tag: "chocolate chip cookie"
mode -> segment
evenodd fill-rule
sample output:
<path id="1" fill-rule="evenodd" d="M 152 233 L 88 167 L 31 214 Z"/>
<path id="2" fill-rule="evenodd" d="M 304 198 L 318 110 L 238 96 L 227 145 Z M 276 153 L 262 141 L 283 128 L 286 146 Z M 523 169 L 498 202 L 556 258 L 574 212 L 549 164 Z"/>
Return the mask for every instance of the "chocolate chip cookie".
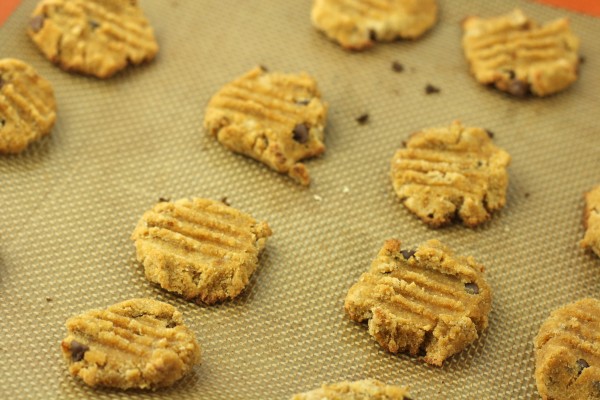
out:
<path id="1" fill-rule="evenodd" d="M 410 400 L 408 396 L 407 388 L 403 387 L 387 385 L 377 380 L 371 379 L 352 382 L 346 381 L 328 385 L 323 385 L 321 388 L 304 393 L 294 395 L 290 400 L 385 400 Z"/>
<path id="2" fill-rule="evenodd" d="M 250 277 L 257 267 L 259 254 L 265 246 L 267 238 L 272 235 L 268 223 L 258 221 L 250 216 L 220 202 L 206 199 L 195 198 L 190 200 L 184 199 L 173 202 L 160 202 L 142 216 L 131 237 L 135 242 L 138 261 L 144 265 L 146 278 L 167 290 L 182 295 L 185 299 L 198 300 L 208 304 L 236 297 L 247 285 Z"/>
<path id="3" fill-rule="evenodd" d="M 102 386 L 124 389 L 154 389 L 171 385 L 191 371 L 192 367 L 200 361 L 200 348 L 193 333 L 184 323 L 181 313 L 169 304 L 150 299 L 133 299 L 110 306 L 106 309 L 96 309 L 68 319 L 66 323 L 68 335 L 61 343 L 62 353 L 68 365 L 70 374 L 78 377 L 91 387 Z"/>
<path id="4" fill-rule="evenodd" d="M 585 201 L 586 201 L 584 217 L 584 226 L 586 230 L 584 238 L 580 244 L 582 248 L 590 249 L 600 257 L 600 187 L 599 185 L 585 195 Z"/>
<path id="5" fill-rule="evenodd" d="M 53 89 L 50 83 L 42 77 L 29 65 L 19 60 L 13 59 L 1 59 L 0 64 L 0 153 L 18 153 L 22 151 L 31 143 L 50 133 L 56 119 L 56 104 Z"/>
<path id="6" fill-rule="evenodd" d="M 424 361 L 440 367 L 447 358 L 461 351 L 476 340 L 488 325 L 488 316 L 491 306 L 491 290 L 483 276 L 484 267 L 471 257 L 456 256 L 450 249 L 436 240 L 431 240 L 413 249 L 402 249 L 400 241 L 392 239 L 385 242 L 369 271 L 361 275 L 358 282 L 351 287 L 345 300 L 345 309 L 351 319 L 357 322 L 368 320 L 369 332 L 381 346 L 393 353 L 406 352 L 413 356 L 424 353 Z"/>
<path id="7" fill-rule="evenodd" d="M 312 22 L 315 27 L 344 48 L 352 50 L 360 50 L 372 47 L 376 41 L 388 42 L 398 39 L 415 39 L 421 36 L 433 26 L 437 19 L 437 0 L 384 0 L 380 1 L 332 0 L 314 0 L 311 15 Z"/>
<path id="8" fill-rule="evenodd" d="M 462 42 L 465 55 L 470 64 L 472 73 L 480 83 L 494 86 L 500 90 L 515 96 L 522 97 L 531 94 L 538 96 L 546 96 L 564 90 L 577 80 L 579 64 L 579 52 L 580 41 L 570 30 L 569 20 L 565 17 L 540 26 L 529 19 L 520 9 L 516 9 L 509 14 L 491 18 L 467 17 L 462 24 L 464 33 Z"/>
<path id="9" fill-rule="evenodd" d="M 534 342 L 536 364 L 535 377 L 539 393 L 544 400 L 554 399 L 563 400 L 600 399 L 600 301 L 592 298 L 586 298 L 555 310 L 543 324 Z"/>
<path id="10" fill-rule="evenodd" d="M 436 128 L 428 129 L 412 134 L 403 149 L 398 150 L 392 159 L 391 168 L 391 177 L 394 189 L 405 206 L 430 227 L 439 227 L 448 224 L 459 218 L 468 227 L 474 227 L 490 219 L 493 212 L 503 208 L 506 202 L 506 192 L 508 184 L 507 168 L 511 159 L 508 153 L 494 145 L 489 132 L 481 128 L 465 127 L 455 120 L 449 128 Z"/>
<path id="11" fill-rule="evenodd" d="M 204 125 L 208 132 L 226 147 L 234 152 L 246 155 L 264 163 L 276 171 L 287 174 L 303 185 L 308 185 L 310 181 L 308 170 L 300 160 L 322 154 L 326 150 L 323 142 L 327 110 L 327 105 L 323 102 L 315 80 L 305 73 L 296 74 L 270 73 L 263 68 L 257 67 L 226 85 L 212 97 L 205 112 Z"/>
<path id="12" fill-rule="evenodd" d="M 71 71 L 106 79 L 129 65 L 136 65 L 153 59 L 158 51 L 158 47 L 152 28 L 135 0 L 42 0 L 33 11 L 27 31 L 30 37 L 44 55 L 51 61 L 67 71 Z"/>

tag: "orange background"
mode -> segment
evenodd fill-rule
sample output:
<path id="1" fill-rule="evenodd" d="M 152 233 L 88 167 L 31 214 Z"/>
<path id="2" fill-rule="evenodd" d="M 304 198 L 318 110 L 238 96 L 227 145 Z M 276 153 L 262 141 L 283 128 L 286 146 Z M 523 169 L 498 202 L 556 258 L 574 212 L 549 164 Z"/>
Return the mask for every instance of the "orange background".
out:
<path id="1" fill-rule="evenodd" d="M 8 17 L 16 8 L 20 2 L 22 0 L 0 0 L 0 25 L 2 25 Z"/>

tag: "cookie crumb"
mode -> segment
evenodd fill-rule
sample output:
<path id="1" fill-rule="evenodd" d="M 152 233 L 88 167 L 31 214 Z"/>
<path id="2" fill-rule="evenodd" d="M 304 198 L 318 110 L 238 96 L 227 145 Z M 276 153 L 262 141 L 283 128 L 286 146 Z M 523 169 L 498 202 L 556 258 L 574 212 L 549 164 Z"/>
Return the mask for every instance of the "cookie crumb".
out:
<path id="1" fill-rule="evenodd" d="M 441 91 L 441 89 L 431 84 L 427 84 L 425 88 L 425 92 L 427 95 L 432 94 L 440 93 Z"/>
<path id="2" fill-rule="evenodd" d="M 54 300 L 50 297 L 47 297 L 44 299 L 48 302 L 52 302 Z"/>
<path id="3" fill-rule="evenodd" d="M 364 114 L 356 118 L 356 122 L 357 122 L 361 125 L 365 125 L 369 120 L 369 114 L 367 113 Z"/>
<path id="4" fill-rule="evenodd" d="M 397 61 L 393 61 L 392 64 L 392 70 L 395 72 L 400 73 L 404 71 L 404 65 Z"/>
<path id="5" fill-rule="evenodd" d="M 221 198 L 220 201 L 227 206 L 231 206 L 231 204 L 228 200 L 228 198 L 229 197 L 225 196 Z"/>
<path id="6" fill-rule="evenodd" d="M 315 201 L 320 202 L 324 199 L 320 196 L 315 194 L 313 197 Z"/>

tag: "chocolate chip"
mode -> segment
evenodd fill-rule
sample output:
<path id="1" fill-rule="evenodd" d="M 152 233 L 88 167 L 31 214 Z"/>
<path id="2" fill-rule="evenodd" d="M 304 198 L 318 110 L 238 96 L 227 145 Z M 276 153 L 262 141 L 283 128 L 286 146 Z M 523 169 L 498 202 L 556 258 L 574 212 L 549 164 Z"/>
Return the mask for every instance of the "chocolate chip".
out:
<path id="1" fill-rule="evenodd" d="M 467 283 L 463 286 L 465 286 L 465 291 L 470 294 L 479 294 L 479 288 L 477 284 L 470 282 L 472 283 Z"/>
<path id="2" fill-rule="evenodd" d="M 377 39 L 377 34 L 375 30 L 371 29 L 369 31 L 369 37 L 371 41 L 376 41 Z"/>
<path id="3" fill-rule="evenodd" d="M 73 361 L 77 362 L 83 360 L 85 352 L 89 351 L 89 347 L 76 341 L 72 341 L 70 345 L 71 355 Z"/>
<path id="4" fill-rule="evenodd" d="M 167 198 L 160 197 L 159 200 L 159 202 L 169 202 L 170 200 L 171 199 Z"/>
<path id="5" fill-rule="evenodd" d="M 530 192 L 529 194 L 528 192 L 524 194 L 524 196 L 525 198 L 529 198 L 530 196 Z"/>
<path id="6" fill-rule="evenodd" d="M 583 371 L 585 369 L 590 367 L 589 363 L 586 360 L 582 359 L 578 359 L 576 362 L 577 370 L 577 374 L 580 375 Z"/>
<path id="7" fill-rule="evenodd" d="M 89 27 L 93 30 L 97 29 L 100 25 L 99 23 L 94 20 L 90 19 L 88 21 Z"/>
<path id="8" fill-rule="evenodd" d="M 579 58 L 579 62 L 580 64 L 584 64 L 586 62 L 586 58 L 584 56 L 580 56 Z"/>
<path id="9" fill-rule="evenodd" d="M 364 114 L 356 118 L 356 121 L 361 125 L 363 125 L 367 123 L 369 119 L 369 114 L 367 113 Z"/>
<path id="10" fill-rule="evenodd" d="M 512 70 L 508 70 L 507 72 L 509 76 L 509 79 L 515 79 L 516 75 L 514 71 Z"/>
<path id="11" fill-rule="evenodd" d="M 309 104 L 310 102 L 310 100 L 308 99 L 304 99 L 302 100 L 296 100 L 296 104 L 303 105 L 305 106 Z"/>
<path id="12" fill-rule="evenodd" d="M 407 260 L 411 257 L 416 253 L 416 250 L 414 249 L 410 249 L 412 250 L 402 250 L 401 253 L 406 260 Z"/>
<path id="13" fill-rule="evenodd" d="M 5 126 L 6 122 L 5 120 L 1 119 L 0 120 L 0 128 Z"/>
<path id="14" fill-rule="evenodd" d="M 441 89 L 437 87 L 430 84 L 427 84 L 425 88 L 425 92 L 427 95 L 432 94 L 440 93 Z"/>
<path id="15" fill-rule="evenodd" d="M 434 213 L 430 213 L 426 216 L 431 219 L 434 218 Z"/>
<path id="16" fill-rule="evenodd" d="M 527 96 L 530 92 L 530 84 L 525 81 L 524 81 L 517 79 L 513 79 L 509 84 L 508 88 L 508 92 L 513 95 L 519 97 L 523 97 Z"/>
<path id="17" fill-rule="evenodd" d="M 393 61 L 392 64 L 392 70 L 399 73 L 404 71 L 404 67 L 403 64 L 402 64 L 397 61 Z"/>
<path id="18" fill-rule="evenodd" d="M 485 130 L 490 139 L 493 139 L 495 135 L 493 134 L 495 133 L 490 130 L 486 130 L 488 129 Z"/>
<path id="19" fill-rule="evenodd" d="M 307 142 L 309 138 L 309 130 L 306 124 L 298 124 L 294 127 L 293 132 L 293 139 L 297 142 L 303 144 Z"/>
<path id="20" fill-rule="evenodd" d="M 260 66 L 259 64 L 259 68 L 264 72 L 268 72 L 270 70 L 267 67 L 261 64 Z"/>
<path id="21" fill-rule="evenodd" d="M 403 148 L 406 148 L 407 144 L 407 142 L 406 141 L 402 141 L 401 144 Z"/>
<path id="22" fill-rule="evenodd" d="M 37 15 L 30 20 L 30 26 L 32 30 L 36 33 L 40 31 L 42 28 L 44 23 L 45 17 L 42 15 Z"/>
<path id="23" fill-rule="evenodd" d="M 52 302 L 54 300 L 50 297 L 46 297 L 46 301 L 48 302 Z"/>
<path id="24" fill-rule="evenodd" d="M 225 196 L 226 197 L 222 197 L 220 200 L 222 203 L 228 206 L 232 205 L 229 202 L 227 197 Z"/>

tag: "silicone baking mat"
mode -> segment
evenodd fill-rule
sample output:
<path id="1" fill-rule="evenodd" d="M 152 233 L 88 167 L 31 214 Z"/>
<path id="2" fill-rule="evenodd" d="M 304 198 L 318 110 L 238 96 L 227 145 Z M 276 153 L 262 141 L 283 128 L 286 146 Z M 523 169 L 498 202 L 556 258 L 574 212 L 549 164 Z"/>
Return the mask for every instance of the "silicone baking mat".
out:
<path id="1" fill-rule="evenodd" d="M 45 60 L 24 33 L 35 0 L 25 1 L 0 29 L 0 57 L 17 57 L 31 64 L 55 86 L 59 116 L 52 134 L 20 155 L 0 157 L 0 398 L 63 399 L 97 398 L 102 399 L 288 399 L 293 393 L 318 387 L 321 383 L 369 378 L 410 386 L 413 399 L 538 399 L 534 381 L 533 336 L 552 309 L 585 296 L 600 296 L 600 259 L 581 250 L 583 193 L 600 182 L 600 131 L 597 120 L 600 107 L 600 19 L 524 1 L 440 1 L 440 23 L 421 40 L 384 44 L 362 53 L 347 53 L 310 27 L 310 1 L 240 0 L 203 1 L 187 0 L 142 1 L 142 5 L 155 30 L 161 49 L 154 63 L 130 69 L 107 81 L 64 73 Z M 475 343 L 437 369 L 409 356 L 388 354 L 369 336 L 366 327 L 349 321 L 342 308 L 348 287 L 366 270 L 386 238 L 399 237 L 408 247 L 433 237 L 484 264 L 494 296 L 489 329 Z M 236 300 L 209 307 L 190 303 L 147 282 L 129 237 L 141 214 L 161 198 L 193 197 L 226 198 L 233 206 L 269 222 L 274 232 L 246 291 Z M 68 316 L 142 295 L 178 306 L 202 345 L 202 362 L 191 374 L 171 388 L 155 392 L 92 389 L 69 376 L 59 349 Z M 308 189 L 250 159 L 231 153 L 202 131 L 203 108 L 219 87 L 258 64 L 289 73 L 304 70 L 315 76 L 330 107 L 324 156 L 307 162 L 314 182 Z M 389 179 L 390 157 L 410 133 L 424 127 L 448 125 L 454 119 L 494 131 L 496 143 L 512 155 L 507 207 L 477 230 L 458 226 L 437 230 L 427 228 L 398 202 Z M 582 39 L 581 79 L 564 93 L 544 99 L 514 99 L 474 82 L 462 54 L 460 21 L 469 14 L 491 16 L 509 11 L 517 5 L 541 22 L 569 14 L 573 29 Z M 427 84 L 441 88 L 441 93 L 425 95 Z M 402 74 L 391 70 L 393 60 L 405 65 Z M 371 117 L 364 126 L 354 120 L 366 112 Z"/>

